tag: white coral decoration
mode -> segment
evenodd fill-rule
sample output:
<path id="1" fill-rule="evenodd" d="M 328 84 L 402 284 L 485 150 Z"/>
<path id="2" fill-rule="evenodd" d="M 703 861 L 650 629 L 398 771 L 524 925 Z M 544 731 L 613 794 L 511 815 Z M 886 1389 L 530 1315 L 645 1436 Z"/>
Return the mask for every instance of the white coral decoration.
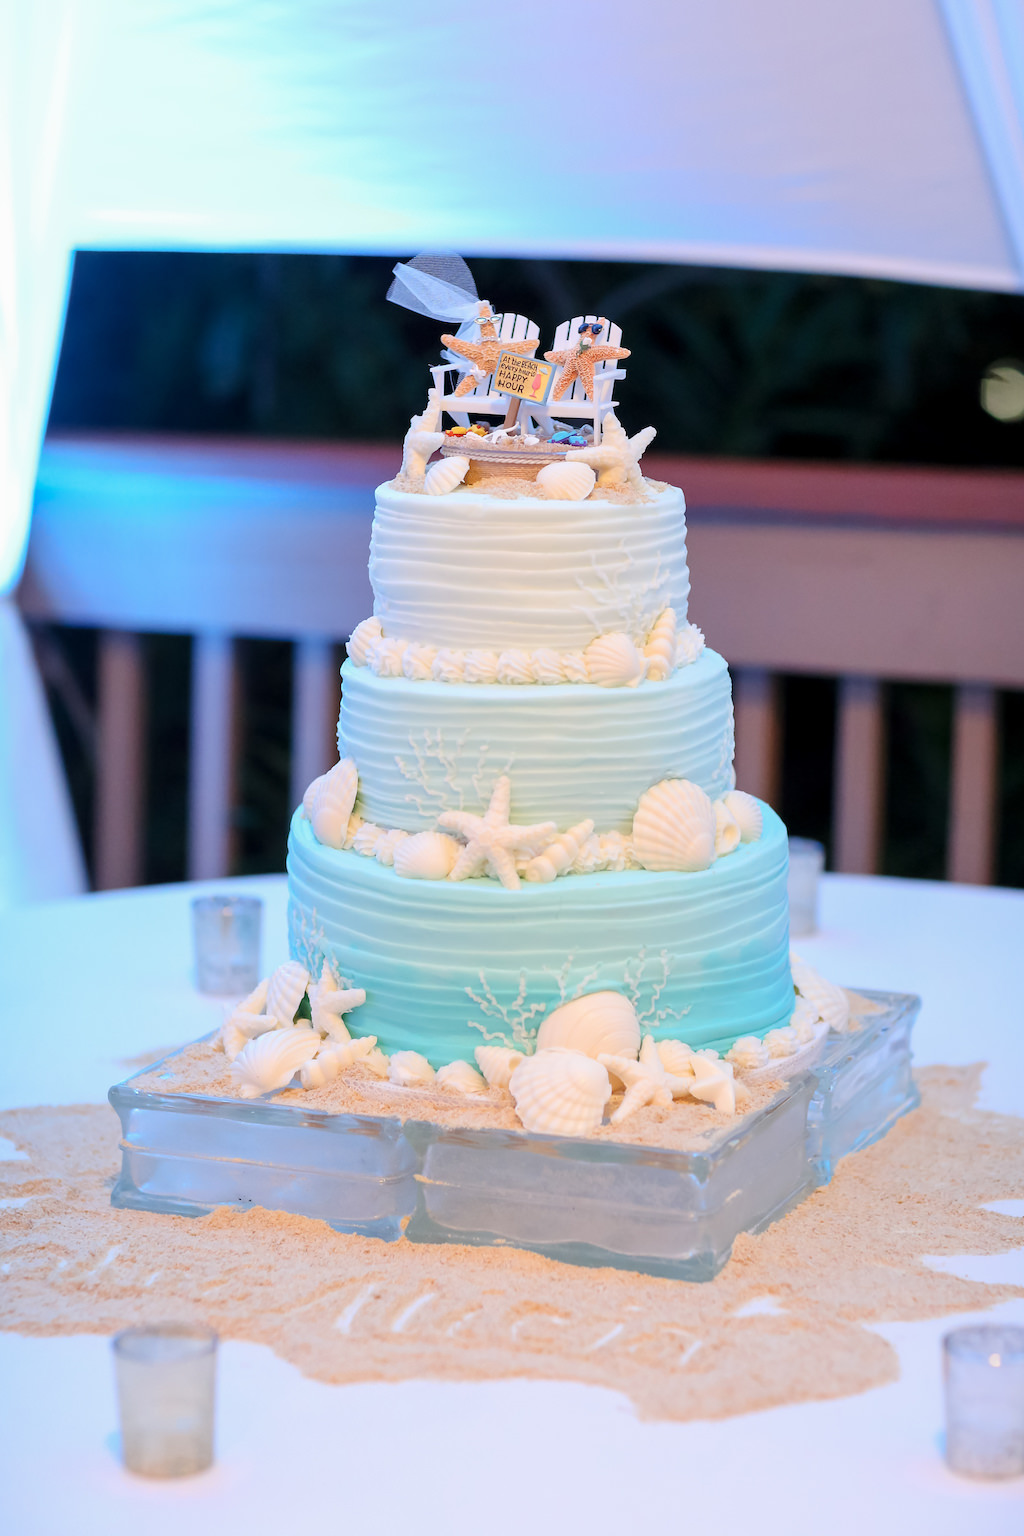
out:
<path id="1" fill-rule="evenodd" d="M 715 820 L 715 857 L 723 857 L 735 851 L 742 841 L 741 827 L 723 799 L 718 799 L 713 804 Z"/>
<path id="2" fill-rule="evenodd" d="M 486 872 L 498 879 L 508 889 L 519 889 L 520 881 L 515 862 L 517 854 L 532 858 L 542 851 L 558 834 L 554 821 L 522 827 L 510 824 L 511 783 L 504 774 L 496 781 L 487 811 L 483 817 L 460 811 L 445 811 L 439 818 L 439 826 L 455 833 L 464 840 L 465 845 L 450 873 L 449 879 L 456 880 L 476 877 Z"/>
<path id="3" fill-rule="evenodd" d="M 253 1098 L 286 1086 L 304 1063 L 312 1059 L 320 1047 L 320 1036 L 314 1029 L 303 1026 L 295 1026 L 269 1032 L 249 1041 L 232 1063 L 231 1073 L 239 1087 L 240 1097 Z"/>
<path id="4" fill-rule="evenodd" d="M 598 637 L 585 648 L 584 655 L 589 681 L 604 687 L 635 687 L 645 678 L 648 662 L 629 636 L 623 633 L 613 632 Z"/>
<path id="5" fill-rule="evenodd" d="M 311 802 L 308 813 L 315 836 L 322 845 L 338 849 L 342 849 L 347 836 L 349 820 L 358 790 L 358 773 L 354 762 L 350 757 L 342 760 L 310 786 Z"/>
<path id="6" fill-rule="evenodd" d="M 693 1098 L 711 1103 L 718 1112 L 731 1115 L 736 1113 L 737 1095 L 732 1064 L 726 1060 L 711 1060 L 698 1054 L 692 1058 L 694 1077 L 689 1090 Z"/>
<path id="7" fill-rule="evenodd" d="M 341 988 L 328 962 L 324 961 L 319 980 L 309 988 L 312 1024 L 319 1033 L 339 1042 L 349 1040 L 349 1032 L 342 1016 L 365 1003 L 366 994 L 363 988 Z"/>
<path id="8" fill-rule="evenodd" d="M 603 1066 L 577 1051 L 553 1047 L 523 1059 L 512 1075 L 508 1086 L 519 1118 L 527 1131 L 568 1136 L 589 1136 L 600 1127 L 606 1103 L 611 1095 L 611 1082 Z"/>
<path id="9" fill-rule="evenodd" d="M 636 1011 L 630 999 L 621 993 L 609 990 L 583 995 L 557 1007 L 544 1018 L 538 1031 L 536 1045 L 537 1050 L 560 1047 L 576 1050 L 596 1060 L 604 1054 L 636 1058 L 640 1049 L 641 1033 Z"/>
<path id="10" fill-rule="evenodd" d="M 679 631 L 677 639 L 675 661 L 677 667 L 693 664 L 699 657 L 705 648 L 705 638 L 702 631 L 695 625 L 688 623 Z"/>
<path id="11" fill-rule="evenodd" d="M 314 1058 L 304 1064 L 299 1072 L 302 1086 L 307 1089 L 323 1086 L 360 1061 L 366 1061 L 375 1051 L 377 1037 L 370 1035 L 365 1037 L 331 1040 L 324 1043 Z"/>
<path id="12" fill-rule="evenodd" d="M 556 462 L 545 465 L 536 475 L 536 483 L 541 497 L 571 501 L 584 501 L 594 488 L 597 478 L 594 469 L 585 463 Z"/>
<path id="13" fill-rule="evenodd" d="M 394 851 L 394 868 L 397 875 L 410 879 L 443 880 L 447 878 L 459 855 L 461 846 L 456 839 L 444 833 L 433 831 L 424 831 L 407 837 Z"/>
<path id="14" fill-rule="evenodd" d="M 371 617 L 360 622 L 352 632 L 347 647 L 348 656 L 356 666 L 362 667 L 367 665 L 367 649 L 370 643 L 382 637 L 382 626 L 379 618 Z"/>
<path id="15" fill-rule="evenodd" d="M 488 1045 L 476 1047 L 474 1054 L 478 1065 L 489 1087 L 499 1089 L 507 1089 L 512 1074 L 525 1058 L 522 1053 L 507 1047 Z"/>
<path id="16" fill-rule="evenodd" d="M 466 1095 L 478 1095 L 486 1092 L 488 1086 L 483 1076 L 466 1060 L 458 1060 L 440 1067 L 436 1074 L 437 1085 L 447 1091 Z"/>
<path id="17" fill-rule="evenodd" d="M 291 1025 L 296 1011 L 305 993 L 309 980 L 309 973 L 298 961 L 290 961 L 277 968 L 269 978 L 265 1009 L 266 1013 L 275 1018 L 282 1027 Z"/>
<path id="18" fill-rule="evenodd" d="M 428 393 L 427 406 L 422 414 L 412 417 L 409 428 L 404 440 L 401 473 L 414 481 L 422 481 L 430 455 L 444 444 L 445 435 L 441 428 L 442 413 L 437 389 L 430 389 Z"/>
<path id="19" fill-rule="evenodd" d="M 611 1116 L 612 1124 L 621 1123 L 642 1107 L 649 1105 L 668 1106 L 674 1098 L 688 1096 L 693 1079 L 692 1074 L 680 1075 L 669 1072 L 662 1062 L 653 1036 L 647 1034 L 640 1049 L 639 1061 L 620 1055 L 603 1054 L 599 1059 L 608 1072 L 619 1078 L 626 1085 L 626 1092 L 621 1103 Z"/>
<path id="20" fill-rule="evenodd" d="M 763 1040 L 755 1036 L 748 1036 L 737 1039 L 724 1058 L 729 1061 L 737 1072 L 744 1073 L 755 1071 L 765 1067 L 771 1059 L 768 1049 Z"/>
<path id="21" fill-rule="evenodd" d="M 527 863 L 523 875 L 527 881 L 549 883 L 571 869 L 585 841 L 593 833 L 594 823 L 589 818 L 555 838 L 542 852 Z"/>
<path id="22" fill-rule="evenodd" d="M 424 490 L 427 494 L 437 496 L 443 495 L 455 489 L 465 478 L 470 466 L 470 459 L 460 455 L 453 455 L 441 459 L 427 470 L 424 482 Z"/>
<path id="23" fill-rule="evenodd" d="M 677 621 L 674 609 L 670 607 L 664 610 L 657 620 L 649 635 L 644 650 L 644 655 L 648 659 L 647 676 L 653 681 L 665 681 L 670 677 L 676 665 Z"/>
<path id="24" fill-rule="evenodd" d="M 738 824 L 742 841 L 746 843 L 760 840 L 763 828 L 763 814 L 761 805 L 755 797 L 739 790 L 732 790 L 722 797 L 722 802 Z"/>
<path id="25" fill-rule="evenodd" d="M 820 1019 L 837 1033 L 845 1033 L 849 1030 L 851 1012 L 849 998 L 842 988 L 828 981 L 796 955 L 791 953 L 791 967 L 794 985 L 799 994 L 814 1006 Z"/>
<path id="26" fill-rule="evenodd" d="M 390 1057 L 388 1077 L 392 1083 L 404 1087 L 425 1087 L 433 1082 L 436 1075 L 434 1069 L 422 1054 L 411 1050 L 394 1052 Z"/>
<path id="27" fill-rule="evenodd" d="M 643 478 L 639 469 L 639 461 L 656 434 L 656 428 L 648 427 L 630 438 L 613 413 L 608 411 L 603 420 L 601 444 L 585 448 L 567 450 L 565 461 L 586 464 L 599 471 L 598 486 L 606 486 L 628 484 L 637 490 L 643 490 Z"/>
<path id="28" fill-rule="evenodd" d="M 634 818 L 632 836 L 634 855 L 643 868 L 656 871 L 676 870 L 693 872 L 708 868 L 715 860 L 715 815 L 711 801 L 699 786 L 685 779 L 665 779 L 641 796 Z"/>

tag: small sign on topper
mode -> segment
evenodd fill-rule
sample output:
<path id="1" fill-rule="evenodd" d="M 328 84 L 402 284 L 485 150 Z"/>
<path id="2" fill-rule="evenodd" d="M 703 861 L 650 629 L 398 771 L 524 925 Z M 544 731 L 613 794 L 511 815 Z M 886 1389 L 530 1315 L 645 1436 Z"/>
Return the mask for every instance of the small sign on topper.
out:
<path id="1" fill-rule="evenodd" d="M 550 363 L 520 356 L 512 352 L 501 350 L 493 376 L 493 388 L 496 392 L 508 394 L 533 403 L 544 403 L 556 368 Z"/>

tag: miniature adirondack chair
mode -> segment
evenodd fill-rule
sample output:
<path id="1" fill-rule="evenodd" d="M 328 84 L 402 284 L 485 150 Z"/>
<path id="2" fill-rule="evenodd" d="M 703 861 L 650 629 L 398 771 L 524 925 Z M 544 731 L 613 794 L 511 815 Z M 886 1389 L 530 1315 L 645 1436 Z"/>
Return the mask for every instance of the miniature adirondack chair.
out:
<path id="1" fill-rule="evenodd" d="M 556 368 L 546 404 L 538 405 L 524 402 L 520 415 L 521 420 L 528 417 L 535 424 L 550 427 L 552 422 L 589 422 L 593 425 L 594 443 L 601 441 L 603 419 L 617 404 L 613 397 L 614 382 L 626 378 L 626 370 L 610 359 L 594 364 L 594 400 L 587 396 L 582 380 L 575 378 L 566 394 L 558 401 L 552 399 L 562 368 Z M 576 316 L 558 327 L 550 350 L 559 351 L 574 345 L 578 341 L 580 324 L 595 323 L 602 317 L 593 315 Z M 621 328 L 609 322 L 594 341 L 621 347 Z"/>
<path id="2" fill-rule="evenodd" d="M 505 417 L 510 398 L 503 394 L 491 394 L 493 374 L 488 376 L 471 390 L 457 397 L 454 392 L 457 382 L 470 367 L 468 362 L 461 366 L 457 363 L 445 362 L 431 368 L 434 388 L 438 391 L 438 404 L 461 426 L 469 426 L 470 414 Z M 539 338 L 539 327 L 526 316 L 511 313 L 495 316 L 494 321 L 500 341 L 518 341 Z M 447 375 L 454 377 L 449 391 Z"/>

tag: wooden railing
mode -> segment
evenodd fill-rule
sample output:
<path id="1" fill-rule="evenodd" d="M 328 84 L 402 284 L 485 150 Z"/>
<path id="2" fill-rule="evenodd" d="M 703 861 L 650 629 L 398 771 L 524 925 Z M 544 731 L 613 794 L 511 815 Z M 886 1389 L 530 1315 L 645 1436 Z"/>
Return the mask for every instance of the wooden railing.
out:
<path id="1" fill-rule="evenodd" d="M 293 640 L 292 802 L 331 759 L 339 693 L 336 647 L 372 608 L 366 565 L 375 485 L 395 473 L 396 447 L 263 444 L 219 439 L 53 438 L 44 449 L 28 565 L 18 598 L 28 618 L 99 628 L 97 789 L 94 832 L 96 885 L 108 888 L 139 883 L 143 848 L 143 745 L 147 690 L 140 633 L 159 631 L 193 635 L 188 874 L 213 879 L 229 869 L 232 796 L 238 752 L 236 637 Z M 834 867 L 869 874 L 878 867 L 884 796 L 884 682 L 943 681 L 956 689 L 947 873 L 954 879 L 984 883 L 992 880 L 998 737 L 996 690 L 1024 688 L 1024 474 L 705 460 L 649 455 L 646 473 L 682 485 L 687 494 L 693 618 L 733 666 L 736 706 L 738 779 L 744 789 L 779 800 L 779 676 L 788 672 L 839 678 L 834 805 Z"/>

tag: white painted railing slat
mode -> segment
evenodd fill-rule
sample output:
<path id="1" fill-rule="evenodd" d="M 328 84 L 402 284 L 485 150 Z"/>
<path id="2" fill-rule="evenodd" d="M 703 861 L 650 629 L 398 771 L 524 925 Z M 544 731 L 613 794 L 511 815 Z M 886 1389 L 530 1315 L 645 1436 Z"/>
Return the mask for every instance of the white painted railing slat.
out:
<path id="1" fill-rule="evenodd" d="M 885 774 L 884 769 L 885 737 L 882 683 L 876 678 L 849 676 L 840 679 L 838 697 L 834 808 L 834 868 L 843 873 L 872 874 L 878 870 L 883 822 Z"/>
<path id="2" fill-rule="evenodd" d="M 102 631 L 98 641 L 97 755 L 94 809 L 94 877 L 97 890 L 118 889 L 138 885 L 143 878 L 145 764 L 145 737 L 147 698 L 142 636 L 128 631 Z"/>
<path id="3" fill-rule="evenodd" d="M 981 684 L 965 684 L 956 689 L 955 695 L 949 837 L 947 852 L 947 873 L 951 880 L 968 883 L 989 884 L 994 876 L 995 822 L 998 743 L 997 703 L 995 689 Z"/>
<path id="4" fill-rule="evenodd" d="M 238 692 L 234 641 L 229 635 L 207 633 L 195 636 L 193 643 L 189 788 L 188 879 L 218 879 L 230 873 L 232 836 L 231 820 L 235 774 Z"/>

